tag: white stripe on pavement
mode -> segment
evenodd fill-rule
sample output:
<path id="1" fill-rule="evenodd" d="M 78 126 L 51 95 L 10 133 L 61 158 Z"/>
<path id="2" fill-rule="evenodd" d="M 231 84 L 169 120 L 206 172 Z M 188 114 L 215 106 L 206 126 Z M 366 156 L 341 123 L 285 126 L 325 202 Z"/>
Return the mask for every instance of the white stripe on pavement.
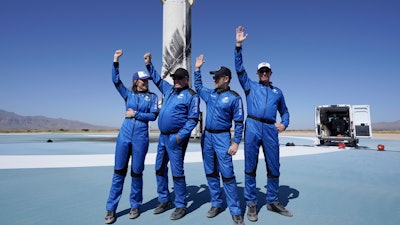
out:
<path id="1" fill-rule="evenodd" d="M 79 167 L 114 166 L 114 154 L 91 154 L 89 155 L 0 155 L 0 169 L 16 169 L 39 168 L 56 168 Z M 280 156 L 282 157 L 304 155 L 324 153 L 339 151 L 344 151 L 339 149 L 336 147 L 317 147 L 319 146 L 311 147 L 295 146 L 287 147 L 284 146 L 280 148 Z M 201 152 L 186 152 L 185 159 L 185 163 L 195 163 L 202 162 L 202 157 Z M 145 165 L 155 165 L 156 153 L 148 153 L 145 160 Z M 233 160 L 244 160 L 243 149 L 239 149 L 238 153 L 233 158 Z M 264 154 L 259 154 L 262 159 Z"/>

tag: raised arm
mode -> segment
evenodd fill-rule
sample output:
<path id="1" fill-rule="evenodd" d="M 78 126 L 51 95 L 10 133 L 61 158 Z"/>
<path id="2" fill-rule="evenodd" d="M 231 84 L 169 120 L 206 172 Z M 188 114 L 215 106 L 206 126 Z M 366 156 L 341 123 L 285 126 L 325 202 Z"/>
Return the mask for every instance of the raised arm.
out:
<path id="1" fill-rule="evenodd" d="M 204 55 L 202 54 L 197 57 L 196 58 L 194 78 L 195 76 L 195 83 L 194 81 L 195 88 L 197 92 L 201 92 L 200 91 L 203 86 L 202 84 L 201 71 L 201 67 L 204 63 Z"/>
<path id="2" fill-rule="evenodd" d="M 119 72 L 119 59 L 123 54 L 123 50 L 121 49 L 119 49 L 115 51 L 114 56 L 112 71 L 112 81 L 114 84 L 114 85 L 122 97 L 122 98 L 126 99 L 128 94 L 129 90 L 125 87 L 120 79 Z"/>
<path id="3" fill-rule="evenodd" d="M 244 26 L 240 26 L 236 28 L 236 45 L 234 53 L 235 67 L 239 82 L 244 90 L 246 95 L 247 95 L 249 90 L 250 90 L 250 84 L 251 80 L 249 79 L 246 71 L 243 65 L 242 48 L 242 44 L 247 38 L 248 34 L 244 33 Z"/>
<path id="4" fill-rule="evenodd" d="M 151 61 L 152 58 L 151 53 L 148 52 L 144 54 L 144 61 L 149 74 L 152 79 L 152 80 L 157 87 L 161 92 L 161 93 L 166 94 L 173 86 L 166 81 L 162 79 L 155 69 Z"/>

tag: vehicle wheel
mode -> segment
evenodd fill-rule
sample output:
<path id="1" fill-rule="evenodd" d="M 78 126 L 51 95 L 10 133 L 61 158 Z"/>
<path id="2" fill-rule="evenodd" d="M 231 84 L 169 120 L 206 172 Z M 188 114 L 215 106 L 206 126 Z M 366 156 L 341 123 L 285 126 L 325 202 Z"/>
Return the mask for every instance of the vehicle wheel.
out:
<path id="1" fill-rule="evenodd" d="M 325 141 L 324 140 L 320 140 L 320 145 L 324 145 L 325 143 Z"/>

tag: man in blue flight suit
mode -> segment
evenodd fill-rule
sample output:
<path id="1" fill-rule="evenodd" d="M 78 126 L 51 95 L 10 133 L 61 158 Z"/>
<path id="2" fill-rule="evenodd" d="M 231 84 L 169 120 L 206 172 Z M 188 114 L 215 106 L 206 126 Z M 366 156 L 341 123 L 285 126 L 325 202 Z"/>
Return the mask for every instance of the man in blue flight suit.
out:
<path id="1" fill-rule="evenodd" d="M 148 121 L 152 121 L 156 120 L 158 113 L 158 100 L 157 95 L 148 91 L 148 83 L 149 75 L 142 71 L 137 72 L 132 76 L 133 83 L 132 90 L 125 87 L 120 79 L 119 72 L 119 58 L 123 55 L 123 51 L 120 49 L 115 51 L 114 56 L 114 61 L 112 69 L 112 81 L 115 87 L 125 102 L 126 115 L 116 141 L 114 172 L 110 191 L 106 206 L 107 213 L 105 219 L 105 223 L 109 224 L 115 222 L 116 218 L 116 210 L 123 191 L 124 182 L 128 169 L 128 163 L 131 155 L 131 175 L 132 179 L 130 199 L 131 211 L 130 209 L 129 218 L 134 219 L 140 215 L 139 207 L 142 203 L 143 195 L 142 197 L 143 182 L 142 173 L 144 169 L 144 163 L 145 157 L 148 151 L 149 142 L 148 131 Z"/>
<path id="2" fill-rule="evenodd" d="M 206 102 L 206 115 L 205 130 L 202 136 L 202 151 L 204 167 L 207 179 L 211 197 L 211 207 L 206 216 L 210 218 L 214 217 L 220 213 L 223 201 L 220 186 L 220 174 L 221 174 L 228 207 L 235 225 L 244 225 L 241 211 L 233 165 L 232 156 L 236 154 L 240 142 L 242 137 L 244 118 L 242 100 L 239 94 L 230 89 L 229 85 L 231 80 L 231 71 L 225 67 L 221 67 L 216 71 L 209 72 L 214 75 L 213 79 L 215 84 L 215 89 L 210 89 L 203 86 L 201 78 L 201 73 L 200 69 L 204 62 L 204 54 L 196 58 L 195 71 L 195 87 L 200 96 Z M 235 127 L 234 137 L 232 141 L 230 129 L 232 126 L 232 121 L 234 121 Z"/>
<path id="3" fill-rule="evenodd" d="M 189 75 L 186 69 L 178 68 L 171 76 L 174 82 L 174 86 L 162 79 L 155 69 L 151 61 L 151 54 L 147 52 L 144 56 L 146 67 L 154 83 L 165 97 L 159 114 L 158 123 L 160 134 L 155 165 L 156 173 L 158 200 L 159 204 L 153 213 L 158 214 L 167 210 L 170 205 L 170 193 L 168 187 L 168 161 L 170 161 L 171 170 L 173 178 L 175 197 L 174 202 L 176 209 L 171 215 L 170 220 L 176 220 L 182 218 L 186 213 L 186 207 L 187 203 L 186 198 L 186 184 L 184 170 L 184 158 L 186 149 L 190 138 L 191 132 L 198 123 L 199 113 L 199 106 L 200 100 L 197 93 L 189 87 Z"/>
<path id="4" fill-rule="evenodd" d="M 256 172 L 260 145 L 262 147 L 265 158 L 267 173 L 266 201 L 268 210 L 273 211 L 286 216 L 292 216 L 292 213 L 279 203 L 278 198 L 280 169 L 279 150 L 279 144 L 278 133 L 283 131 L 289 126 L 289 114 L 282 91 L 270 83 L 270 77 L 272 73 L 271 67 L 269 63 L 263 62 L 258 65 L 257 74 L 259 78 L 258 82 L 252 81 L 249 77 L 243 65 L 242 52 L 242 42 L 246 40 L 248 34 L 244 34 L 244 27 L 240 26 L 236 29 L 236 47 L 234 52 L 235 58 L 235 66 L 239 81 L 245 93 L 247 102 L 247 114 L 244 143 L 245 159 L 245 188 L 244 195 L 248 209 L 247 216 L 250 221 L 258 221 L 257 210 L 256 181 Z M 276 122 L 277 111 L 281 118 L 281 122 Z"/>

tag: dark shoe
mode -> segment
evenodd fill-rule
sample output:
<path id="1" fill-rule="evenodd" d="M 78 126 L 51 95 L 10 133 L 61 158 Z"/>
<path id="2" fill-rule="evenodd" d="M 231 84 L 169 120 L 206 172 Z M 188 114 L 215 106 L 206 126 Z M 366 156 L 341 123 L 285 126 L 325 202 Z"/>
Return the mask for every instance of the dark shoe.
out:
<path id="1" fill-rule="evenodd" d="M 177 220 L 185 216 L 186 214 L 186 208 L 176 208 L 174 212 L 171 214 L 170 219 L 173 220 Z"/>
<path id="2" fill-rule="evenodd" d="M 271 204 L 267 204 L 267 209 L 270 211 L 276 212 L 280 214 L 286 216 L 291 217 L 294 215 L 289 211 L 277 201 L 275 201 L 275 202 Z"/>
<path id="3" fill-rule="evenodd" d="M 252 203 L 248 205 L 247 216 L 248 220 L 252 222 L 256 222 L 258 219 L 257 210 L 257 206 L 253 203 Z"/>
<path id="4" fill-rule="evenodd" d="M 111 224 L 115 222 L 116 218 L 116 214 L 115 211 L 107 211 L 105 219 L 105 223 L 107 224 Z"/>
<path id="5" fill-rule="evenodd" d="M 235 225 L 244 225 L 243 217 L 240 215 L 233 215 L 232 217 L 234 224 Z"/>
<path id="6" fill-rule="evenodd" d="M 140 214 L 140 212 L 138 208 L 131 208 L 130 212 L 129 213 L 129 217 L 130 219 L 134 219 L 138 217 Z"/>
<path id="7" fill-rule="evenodd" d="M 153 210 L 153 214 L 159 214 L 164 212 L 171 206 L 171 202 L 165 202 L 163 203 L 159 203 L 155 209 Z"/>
<path id="8" fill-rule="evenodd" d="M 221 212 L 221 208 L 216 207 L 212 206 L 208 212 L 207 215 L 208 218 L 212 218 L 216 216 Z"/>

